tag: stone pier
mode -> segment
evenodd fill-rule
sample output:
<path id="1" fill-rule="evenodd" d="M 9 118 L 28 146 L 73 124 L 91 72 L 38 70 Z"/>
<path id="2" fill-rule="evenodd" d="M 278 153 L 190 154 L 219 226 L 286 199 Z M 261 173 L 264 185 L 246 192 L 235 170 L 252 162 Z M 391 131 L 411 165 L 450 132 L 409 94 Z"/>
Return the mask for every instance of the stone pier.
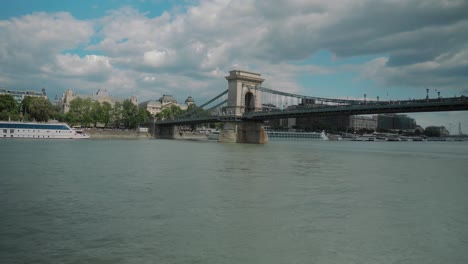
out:
<path id="1" fill-rule="evenodd" d="M 244 121 L 240 122 L 229 122 L 225 123 L 223 128 L 220 132 L 219 138 L 219 142 L 230 143 L 241 143 L 262 144 L 266 144 L 268 141 L 268 137 L 266 132 L 263 127 L 263 123 Z"/>
<path id="2" fill-rule="evenodd" d="M 151 134 L 153 134 L 155 138 L 166 139 L 173 139 L 177 138 L 177 131 L 176 126 L 173 125 L 169 126 L 156 125 L 154 128 L 154 133 Z"/>

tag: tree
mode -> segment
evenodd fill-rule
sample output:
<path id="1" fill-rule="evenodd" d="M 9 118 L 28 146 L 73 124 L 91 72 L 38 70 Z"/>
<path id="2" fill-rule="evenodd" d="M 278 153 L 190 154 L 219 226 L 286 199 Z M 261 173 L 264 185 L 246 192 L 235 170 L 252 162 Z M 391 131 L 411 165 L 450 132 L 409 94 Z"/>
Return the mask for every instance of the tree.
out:
<path id="1" fill-rule="evenodd" d="M 3 94 L 5 95 L 0 95 L 0 111 L 13 112 L 18 111 L 18 106 L 16 101 L 13 96 L 12 96 L 8 94 Z"/>
<path id="2" fill-rule="evenodd" d="M 137 124 L 137 119 L 138 111 L 137 106 L 133 104 L 130 100 L 125 100 L 122 104 L 122 122 L 125 128 L 130 128 L 128 129 L 136 128 Z"/>
<path id="3" fill-rule="evenodd" d="M 96 101 L 91 103 L 91 110 L 90 114 L 93 122 L 94 127 L 96 127 L 98 122 L 101 123 L 102 123 L 103 117 L 103 110 L 100 102 Z"/>
<path id="4" fill-rule="evenodd" d="M 21 111 L 23 115 L 27 120 L 28 117 L 28 113 L 30 112 L 29 108 L 31 103 L 33 99 L 33 97 L 27 96 L 25 97 L 24 97 L 21 103 Z"/>
<path id="5" fill-rule="evenodd" d="M 168 108 L 166 108 L 157 114 L 156 115 L 157 118 L 161 120 L 167 119 L 171 119 L 176 117 L 180 115 L 185 112 L 180 108 L 181 107 L 174 105 L 172 105 Z"/>
<path id="6" fill-rule="evenodd" d="M 79 124 L 83 126 L 89 126 L 93 121 L 92 110 L 92 106 L 93 102 L 89 98 L 85 99 L 80 98 L 76 98 L 70 102 L 70 109 L 66 116 L 67 122 L 68 122 L 73 125 L 75 125 Z"/>
<path id="7" fill-rule="evenodd" d="M 33 119 L 40 122 L 45 122 L 49 120 L 52 116 L 53 112 L 53 108 L 51 103 L 49 100 L 42 97 L 34 97 L 30 99 L 29 106 L 28 105 L 29 111 L 29 117 Z"/>
<path id="8" fill-rule="evenodd" d="M 151 113 L 145 109 L 143 108 L 139 108 L 138 111 L 137 120 L 137 124 L 145 123 L 152 118 Z"/>
<path id="9" fill-rule="evenodd" d="M 101 121 L 104 125 L 106 127 L 107 127 L 111 120 L 112 107 L 110 103 L 107 102 L 103 102 L 101 106 L 102 115 L 101 118 L 102 118 Z"/>
<path id="10" fill-rule="evenodd" d="M 9 95 L 10 94 L 6 94 L 4 95 L 0 95 L 0 120 L 7 120 L 11 118 L 16 119 L 18 116 L 18 105 L 13 96 Z"/>
<path id="11" fill-rule="evenodd" d="M 113 127 L 115 127 L 119 128 L 121 123 L 122 117 L 122 103 L 118 102 L 116 102 L 111 112 L 110 117 L 110 123 L 112 123 Z"/>
<path id="12" fill-rule="evenodd" d="M 52 114 L 51 116 L 52 118 L 61 122 L 64 122 L 65 120 L 65 115 L 62 110 L 62 108 L 58 105 L 53 105 L 52 108 Z"/>

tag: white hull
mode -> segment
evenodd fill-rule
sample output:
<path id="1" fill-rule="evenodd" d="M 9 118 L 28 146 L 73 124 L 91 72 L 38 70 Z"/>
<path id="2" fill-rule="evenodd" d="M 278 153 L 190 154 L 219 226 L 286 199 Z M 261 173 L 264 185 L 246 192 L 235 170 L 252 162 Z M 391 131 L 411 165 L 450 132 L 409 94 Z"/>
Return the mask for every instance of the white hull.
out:
<path id="1" fill-rule="evenodd" d="M 214 132 L 210 132 L 207 136 L 208 140 L 219 140 L 219 131 L 212 131 Z"/>
<path id="2" fill-rule="evenodd" d="M 324 132 L 319 133 L 315 132 L 289 132 L 271 131 L 267 131 L 268 138 L 271 140 L 330 140 Z"/>
<path id="3" fill-rule="evenodd" d="M 11 122 L 4 122 L 0 121 L 0 138 L 22 138 L 45 139 L 85 139 L 89 138 L 89 136 L 73 129 L 64 123 L 33 123 Z"/>

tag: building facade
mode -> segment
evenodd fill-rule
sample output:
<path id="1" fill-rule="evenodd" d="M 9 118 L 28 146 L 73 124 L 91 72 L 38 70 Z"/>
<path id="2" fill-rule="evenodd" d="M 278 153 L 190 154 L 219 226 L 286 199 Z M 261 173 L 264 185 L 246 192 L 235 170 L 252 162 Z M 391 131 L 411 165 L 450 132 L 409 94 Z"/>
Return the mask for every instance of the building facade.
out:
<path id="1" fill-rule="evenodd" d="M 163 95 L 162 97 L 157 100 L 151 100 L 143 102 L 138 105 L 138 107 L 147 110 L 150 114 L 154 116 L 159 113 L 163 110 L 169 108 L 174 105 L 179 107 L 183 110 L 186 110 L 190 105 L 195 104 L 195 103 L 194 99 L 190 96 L 186 99 L 184 104 L 180 104 L 170 95 Z"/>
<path id="2" fill-rule="evenodd" d="M 363 129 L 370 130 L 374 130 L 374 132 L 377 128 L 378 119 L 377 116 L 367 117 L 369 116 L 350 116 L 350 123 L 349 128 L 351 128 L 355 130 L 353 131 L 358 131 Z"/>
<path id="3" fill-rule="evenodd" d="M 416 121 L 412 118 L 409 117 L 405 115 L 395 114 L 380 114 L 382 115 L 378 115 L 378 122 L 377 127 L 378 129 L 389 130 L 402 130 L 415 129 L 416 127 Z"/>
<path id="4" fill-rule="evenodd" d="M 12 90 L 4 88 L 0 88 L 0 95 L 5 94 L 11 95 L 15 100 L 18 104 L 22 104 L 21 103 L 25 97 L 41 97 L 45 99 L 48 99 L 46 92 L 44 88 L 42 88 L 41 92 L 26 90 L 27 91 L 19 90 Z"/>
<path id="5" fill-rule="evenodd" d="M 334 116 L 320 116 L 306 117 L 296 118 L 295 125 L 297 129 L 308 131 L 329 130 L 340 130 L 344 131 L 350 127 L 350 115 L 336 115 Z"/>
<path id="6" fill-rule="evenodd" d="M 429 126 L 425 128 L 425 135 L 430 136 L 437 136 L 435 137 L 442 136 L 447 136 L 450 134 L 446 127 L 442 126 Z"/>
<path id="7" fill-rule="evenodd" d="M 76 94 L 73 90 L 69 89 L 63 93 L 62 97 L 57 104 L 61 106 L 62 110 L 66 113 L 70 110 L 70 102 L 77 98 L 86 99 L 91 99 L 92 101 L 96 101 L 102 103 L 106 102 L 113 106 L 118 102 L 121 103 L 128 99 L 134 104 L 136 105 L 138 104 L 137 99 L 134 95 L 129 98 L 125 98 L 109 96 L 107 90 L 103 90 L 99 89 L 95 94 Z"/>

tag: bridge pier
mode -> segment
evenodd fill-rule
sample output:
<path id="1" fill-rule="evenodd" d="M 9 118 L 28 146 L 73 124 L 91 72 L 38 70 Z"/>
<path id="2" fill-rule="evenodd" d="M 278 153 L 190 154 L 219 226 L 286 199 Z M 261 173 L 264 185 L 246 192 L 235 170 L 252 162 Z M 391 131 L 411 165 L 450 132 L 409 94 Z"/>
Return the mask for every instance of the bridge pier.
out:
<path id="1" fill-rule="evenodd" d="M 155 138 L 164 139 L 173 139 L 177 138 L 177 130 L 175 125 L 171 125 L 167 126 L 156 125 L 154 128 L 154 132 L 151 134 L 153 134 Z"/>
<path id="2" fill-rule="evenodd" d="M 266 144 L 268 141 L 268 137 L 266 132 L 263 127 L 262 123 L 250 121 L 244 121 L 240 122 L 226 122 L 223 128 L 220 132 L 219 138 L 219 142 L 228 143 L 241 143 L 262 144 Z"/>

